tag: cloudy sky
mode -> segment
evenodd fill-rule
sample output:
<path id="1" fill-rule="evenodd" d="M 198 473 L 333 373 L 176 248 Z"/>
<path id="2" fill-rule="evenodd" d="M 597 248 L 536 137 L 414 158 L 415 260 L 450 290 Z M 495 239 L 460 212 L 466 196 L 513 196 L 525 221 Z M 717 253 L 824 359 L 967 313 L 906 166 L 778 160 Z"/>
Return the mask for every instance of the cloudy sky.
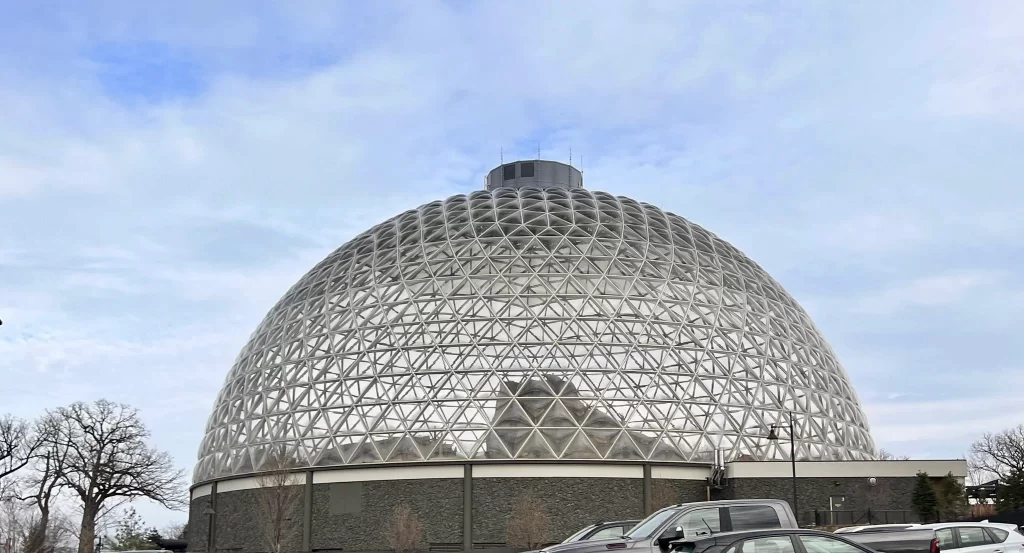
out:
<path id="1" fill-rule="evenodd" d="M 774 275 L 811 314 L 840 357 L 858 389 L 880 447 L 917 457 L 957 458 L 981 432 L 1021 423 L 1024 234 L 1024 4 L 1017 2 L 760 2 L 464 1 L 332 2 L 99 3 L 86 7 L 0 0 L 0 353 L 1 411 L 31 417 L 52 406 L 104 397 L 137 405 L 159 445 L 190 471 L 209 409 L 235 354 L 276 299 L 316 261 L 370 225 L 425 202 L 482 188 L 484 173 L 504 159 L 543 157 L 582 163 L 589 187 L 652 203 L 695 221 L 737 246 Z M 142 504 L 141 513 L 157 525 L 186 517 Z"/>

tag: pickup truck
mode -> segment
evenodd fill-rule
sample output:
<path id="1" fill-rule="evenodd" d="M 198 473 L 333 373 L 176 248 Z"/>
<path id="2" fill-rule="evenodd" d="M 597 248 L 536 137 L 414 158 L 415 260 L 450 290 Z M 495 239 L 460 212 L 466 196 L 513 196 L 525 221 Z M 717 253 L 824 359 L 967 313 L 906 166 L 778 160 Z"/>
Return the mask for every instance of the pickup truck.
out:
<path id="1" fill-rule="evenodd" d="M 684 539 L 691 540 L 726 532 L 779 528 L 798 528 L 797 521 L 786 501 L 766 499 L 728 500 L 679 504 L 663 508 L 641 521 L 623 536 L 619 538 L 558 544 L 541 549 L 541 553 L 604 553 L 622 550 L 629 553 L 669 553 L 670 543 Z"/>
<path id="2" fill-rule="evenodd" d="M 846 532 L 839 534 L 844 538 L 867 547 L 881 553 L 939 553 L 939 542 L 933 529 L 923 529 L 912 526 L 904 529 L 886 529 L 868 530 L 857 532 Z"/>

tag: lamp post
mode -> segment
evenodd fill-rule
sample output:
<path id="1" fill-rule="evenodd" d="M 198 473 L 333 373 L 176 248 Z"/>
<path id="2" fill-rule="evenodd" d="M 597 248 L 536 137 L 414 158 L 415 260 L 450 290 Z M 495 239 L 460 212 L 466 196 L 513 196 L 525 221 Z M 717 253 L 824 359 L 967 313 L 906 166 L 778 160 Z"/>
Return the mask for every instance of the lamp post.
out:
<path id="1" fill-rule="evenodd" d="M 779 441 L 778 429 L 787 428 L 790 440 L 792 480 L 793 509 L 799 524 L 799 515 L 797 495 L 796 463 L 795 450 L 795 427 L 793 413 L 788 413 L 789 421 L 789 425 L 781 425 L 777 423 L 772 424 L 767 439 L 771 441 Z"/>
<path id="2" fill-rule="evenodd" d="M 213 542 L 214 536 L 214 519 L 215 511 L 210 504 L 204 510 L 202 514 L 208 517 L 207 551 L 211 553 L 215 551 Z"/>

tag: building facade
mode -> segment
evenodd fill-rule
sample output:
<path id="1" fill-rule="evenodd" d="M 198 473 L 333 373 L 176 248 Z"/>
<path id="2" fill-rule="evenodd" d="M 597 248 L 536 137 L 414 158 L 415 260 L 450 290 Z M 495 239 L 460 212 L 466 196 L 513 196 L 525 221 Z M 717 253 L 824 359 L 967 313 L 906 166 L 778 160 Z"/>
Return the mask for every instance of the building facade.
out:
<path id="1" fill-rule="evenodd" d="M 775 498 L 793 502 L 790 462 L 735 462 L 726 464 L 725 478 L 711 486 L 712 467 L 700 464 L 602 463 L 582 464 L 556 461 L 527 463 L 476 462 L 459 465 L 452 463 L 307 470 L 294 486 L 302 489 L 302 504 L 293 520 L 287 551 L 386 551 L 385 530 L 396 505 L 408 505 L 423 525 L 424 549 L 455 551 L 506 547 L 507 525 L 517 499 L 529 494 L 547 507 L 552 541 L 561 540 L 584 526 L 602 520 L 639 519 L 667 504 L 715 499 Z M 826 461 L 797 463 L 797 495 L 801 524 L 841 525 L 917 521 L 909 502 L 918 471 L 937 477 L 951 473 L 962 481 L 967 472 L 964 460 L 934 461 Z M 193 488 L 189 532 L 189 550 L 206 552 L 211 538 L 217 551 L 267 551 L 259 513 L 262 489 L 257 476 L 214 481 Z"/>
<path id="2" fill-rule="evenodd" d="M 583 174 L 569 165 L 539 160 L 505 164 L 488 173 L 485 189 L 427 204 L 377 225 L 336 250 L 299 280 L 270 311 L 241 351 L 217 399 L 202 442 L 194 475 L 189 547 L 204 551 L 212 538 L 217 548 L 259 551 L 253 517 L 264 475 L 288 470 L 303 490 L 302 533 L 293 540 L 302 550 L 382 550 L 381 522 L 398 503 L 408 503 L 425 517 L 426 539 L 440 548 L 504 543 L 509 504 L 527 490 L 553 503 L 555 534 L 567 533 L 598 518 L 638 518 L 658 499 L 688 500 L 776 492 L 750 485 L 742 476 L 723 479 L 721 471 L 752 458 L 767 467 L 790 458 L 791 445 L 798 460 L 866 467 L 875 454 L 869 428 L 847 374 L 804 310 L 765 271 L 731 245 L 686 219 L 632 199 L 583 189 Z M 769 441 L 770 426 L 792 420 L 793 434 Z"/>

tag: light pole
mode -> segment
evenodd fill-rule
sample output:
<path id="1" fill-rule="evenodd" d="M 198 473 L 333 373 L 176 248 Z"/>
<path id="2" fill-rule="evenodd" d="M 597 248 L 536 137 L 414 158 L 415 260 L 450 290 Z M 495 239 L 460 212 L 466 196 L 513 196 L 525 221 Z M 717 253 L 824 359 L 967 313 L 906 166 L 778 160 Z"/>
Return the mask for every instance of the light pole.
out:
<path id="1" fill-rule="evenodd" d="M 799 515 L 797 495 L 796 461 L 795 452 L 795 427 L 793 414 L 791 411 L 788 415 L 789 419 L 788 430 L 791 447 L 791 462 L 792 476 L 793 510 L 799 524 Z M 782 425 L 775 423 L 771 425 L 767 439 L 771 441 L 779 441 L 778 429 L 787 428 L 787 425 Z"/>
<path id="2" fill-rule="evenodd" d="M 214 519 L 215 511 L 212 507 L 212 505 L 208 505 L 204 510 L 202 514 L 208 517 L 207 551 L 212 553 L 215 550 L 213 542 L 215 534 L 214 531 Z"/>

